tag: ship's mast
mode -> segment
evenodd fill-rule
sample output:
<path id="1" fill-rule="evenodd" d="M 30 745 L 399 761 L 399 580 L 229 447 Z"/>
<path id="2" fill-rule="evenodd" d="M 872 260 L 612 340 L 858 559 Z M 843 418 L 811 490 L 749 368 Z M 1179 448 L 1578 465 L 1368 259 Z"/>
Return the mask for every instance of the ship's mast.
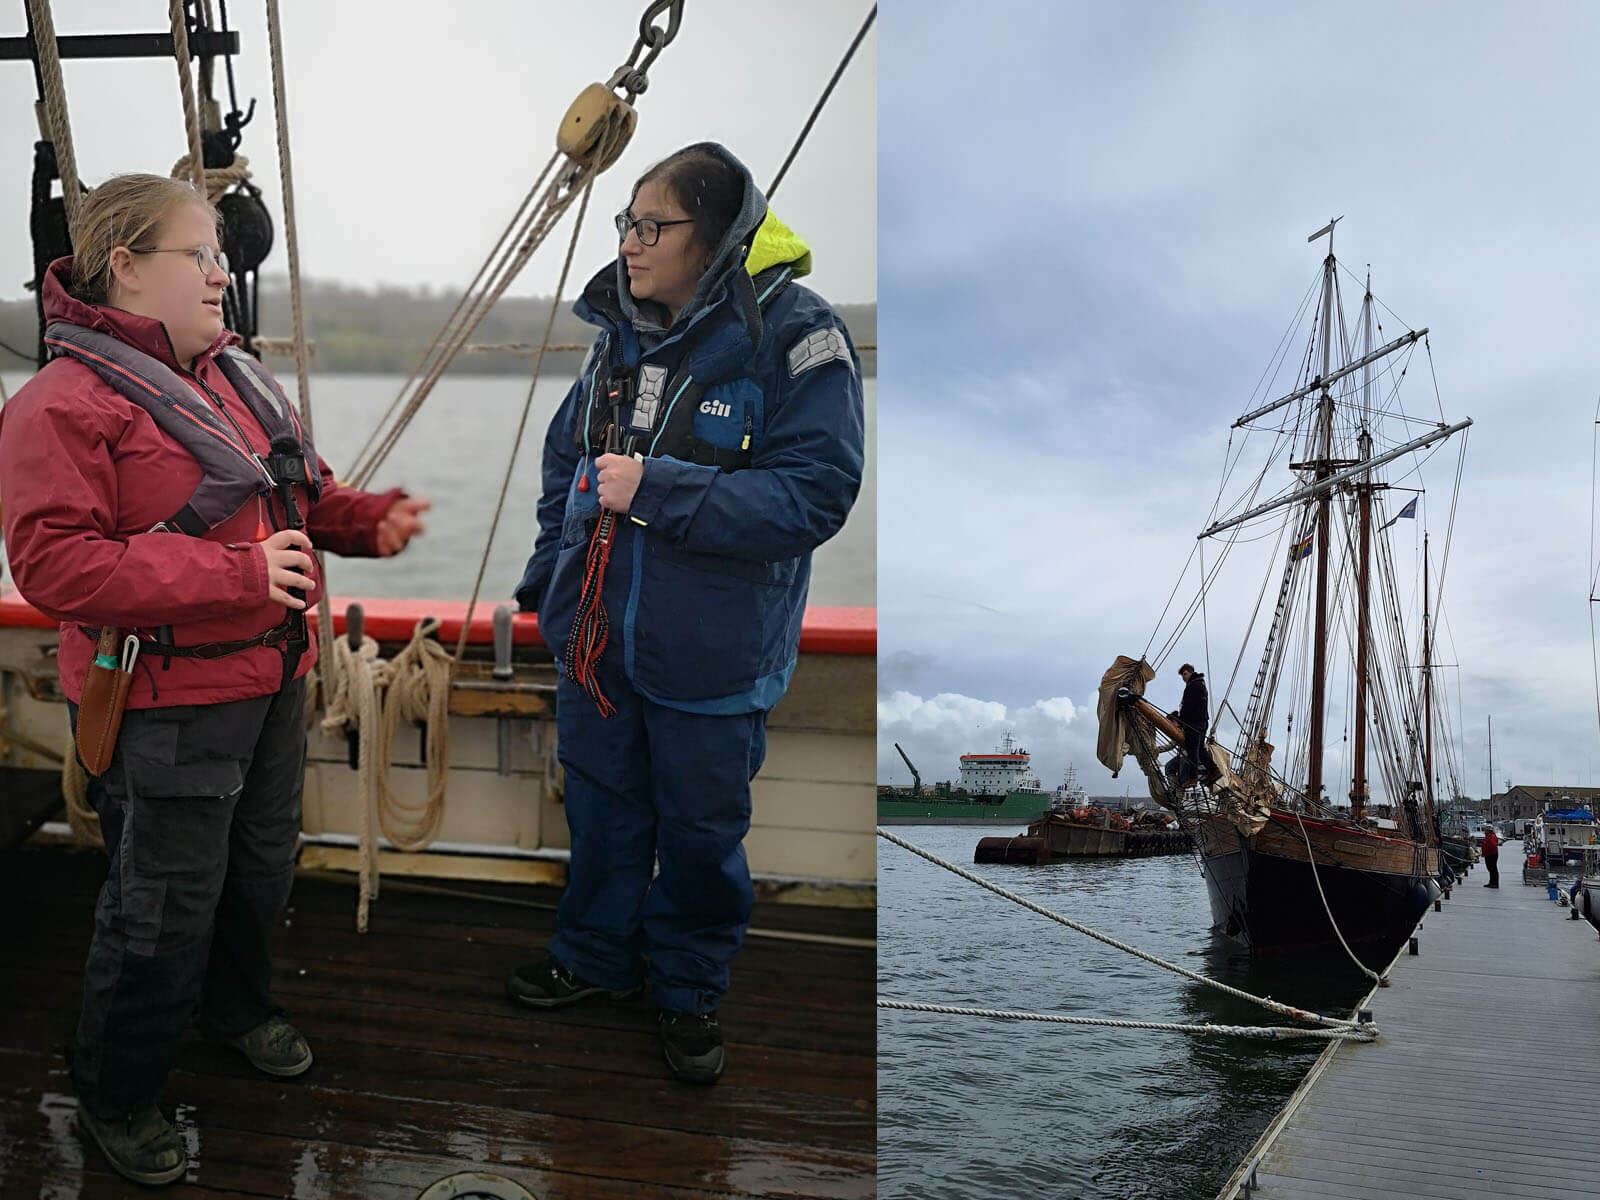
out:
<path id="1" fill-rule="evenodd" d="M 1424 797 L 1427 810 L 1432 812 L 1433 806 L 1432 732 L 1431 711 L 1431 639 L 1429 601 L 1429 576 L 1430 572 L 1428 542 L 1428 534 L 1424 534 L 1423 642 L 1423 712 L 1424 734 Z"/>
<path id="2" fill-rule="evenodd" d="M 1326 659 L 1329 531 L 1332 489 L 1325 489 L 1318 494 L 1315 545 L 1317 560 L 1309 741 L 1309 769 L 1306 797 L 1311 804 L 1321 804 L 1324 709 L 1326 682 Z M 1327 380 L 1331 367 L 1333 303 L 1336 280 L 1336 262 L 1332 249 L 1335 218 L 1313 238 L 1326 231 L 1330 246 L 1324 264 L 1322 330 L 1322 378 Z M 1333 472 L 1333 402 L 1330 388 L 1325 382 L 1319 400 L 1318 456 L 1315 461 L 1315 478 L 1319 483 Z"/>
<path id="3" fill-rule="evenodd" d="M 1369 633 L 1371 486 L 1370 475 L 1357 484 L 1359 516 L 1359 555 L 1357 654 L 1355 688 L 1355 730 L 1353 772 L 1351 795 L 1352 819 L 1358 822 L 1364 820 L 1368 788 L 1365 770 Z M 1369 426 L 1371 403 L 1371 368 L 1363 367 L 1363 403 L 1359 455 L 1364 460 L 1370 457 L 1372 441 Z M 1372 348 L 1373 320 L 1369 270 L 1362 309 L 1364 350 L 1369 356 Z"/>

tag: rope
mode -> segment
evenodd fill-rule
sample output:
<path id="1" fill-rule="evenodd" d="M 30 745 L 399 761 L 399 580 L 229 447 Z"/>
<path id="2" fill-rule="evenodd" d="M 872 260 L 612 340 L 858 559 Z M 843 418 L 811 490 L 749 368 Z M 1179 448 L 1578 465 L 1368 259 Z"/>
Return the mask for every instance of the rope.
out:
<path id="1" fill-rule="evenodd" d="M 414 851 L 425 848 L 437 835 L 443 817 L 450 734 L 448 708 L 452 659 L 447 651 L 430 635 L 438 630 L 438 619 L 429 618 L 419 621 L 409 644 L 389 663 L 380 681 L 386 686 L 374 752 L 382 767 L 376 782 L 378 819 L 384 834 L 399 850 Z M 389 785 L 387 765 L 391 762 L 393 741 L 401 720 L 426 724 L 425 756 L 427 771 L 426 795 L 421 805 L 402 802 Z"/>
<path id="2" fill-rule="evenodd" d="M 231 166 L 219 168 L 204 168 L 202 174 L 203 183 L 196 185 L 213 205 L 231 188 L 251 178 L 248 158 L 242 155 L 235 155 Z M 174 164 L 170 174 L 174 179 L 194 176 L 192 154 L 186 154 Z"/>
<path id="3" fill-rule="evenodd" d="M 912 844 L 878 826 L 876 831 L 878 836 L 987 890 L 1100 942 L 1195 982 L 1285 1016 L 1330 1029 L 1356 1027 L 1355 1021 L 1327 1017 L 1249 993 L 1147 953 L 1043 907 Z"/>
<path id="4" fill-rule="evenodd" d="M 1320 875 L 1312 848 L 1299 811 L 1297 809 L 1295 815 L 1308 852 L 1308 863 L 1330 925 L 1333 929 L 1341 946 L 1354 964 L 1377 985 L 1383 985 L 1383 977 L 1366 966 L 1353 952 L 1346 941 L 1333 916 L 1320 880 Z"/>
<path id="5" fill-rule="evenodd" d="M 1151 1022 L 927 1004 L 883 999 L 877 1001 L 879 1009 L 887 1009 L 948 1015 L 969 1016 L 1100 1027 L 1243 1037 L 1271 1040 L 1304 1039 L 1335 1041 L 1376 1041 L 1378 1034 L 1376 1026 L 1371 1023 L 1343 1028 L 1308 1029 L 1283 1026 L 1245 1026 Z"/>
<path id="6" fill-rule="evenodd" d="M 350 647 L 348 638 L 342 637 L 333 641 L 333 655 L 328 659 L 325 706 L 322 728 L 327 732 L 354 731 L 358 736 L 358 800 L 360 805 L 359 842 L 359 896 L 356 928 L 363 933 L 367 931 L 369 903 L 378 896 L 379 880 L 375 815 L 378 811 L 379 781 L 387 778 L 388 760 L 374 764 L 374 746 L 378 734 L 379 688 L 385 669 L 376 640 L 364 637 L 358 650 Z"/>
<path id="7" fill-rule="evenodd" d="M 301 419 L 308 435 L 314 436 L 304 315 L 301 286 L 284 68 L 278 0 L 267 0 L 267 11 L 277 144 L 282 192 L 298 399 Z M 333 627 L 325 556 L 314 551 L 323 585 L 317 608 L 319 646 L 322 658 L 332 660 Z"/>
<path id="8" fill-rule="evenodd" d="M 81 843 L 103 848 L 104 844 L 99 817 L 89 803 L 87 797 L 88 777 L 75 752 L 70 750 L 63 758 L 61 787 L 69 824 L 76 839 Z"/>
<path id="9" fill-rule="evenodd" d="M 551 181 L 545 193 L 501 262 L 492 267 L 483 293 L 471 301 L 449 335 L 436 340 L 440 347 L 394 424 L 366 459 L 350 470 L 352 486 L 364 488 L 395 445 L 462 346 L 534 254 L 589 179 L 599 172 L 597 168 L 576 165 Z"/>
<path id="10" fill-rule="evenodd" d="M 770 200 L 805 141 L 819 115 L 864 37 L 874 22 L 877 14 L 877 6 L 875 2 L 848 48 L 804 125 L 797 139 L 765 194 L 766 198 Z"/>
<path id="11" fill-rule="evenodd" d="M 204 169 L 200 118 L 195 93 L 187 34 L 186 6 L 183 0 L 169 0 L 171 31 L 177 67 L 184 118 L 190 152 L 174 168 L 173 177 L 181 177 L 178 173 L 180 167 L 185 167 L 196 192 L 205 194 L 207 190 Z"/>
<path id="12" fill-rule="evenodd" d="M 463 660 L 471 622 L 510 485 L 552 333 L 591 197 L 595 178 L 591 176 L 584 190 L 573 228 L 572 236 L 551 303 L 544 335 L 535 360 L 525 402 L 519 421 L 501 487 L 454 656 L 456 665 Z"/>
<path id="13" fill-rule="evenodd" d="M 28 0 L 28 10 L 33 23 L 45 108 L 63 191 L 63 198 L 70 237 L 75 240 L 82 200 L 81 189 L 71 132 L 60 59 L 50 0 Z"/>

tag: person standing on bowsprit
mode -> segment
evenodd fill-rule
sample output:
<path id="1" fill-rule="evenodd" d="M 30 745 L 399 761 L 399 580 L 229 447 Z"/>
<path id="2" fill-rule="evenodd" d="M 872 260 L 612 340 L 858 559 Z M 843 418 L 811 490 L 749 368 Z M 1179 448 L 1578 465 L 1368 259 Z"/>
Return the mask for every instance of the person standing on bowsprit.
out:
<path id="1" fill-rule="evenodd" d="M 229 279 L 216 210 L 187 183 L 151 174 L 111 178 L 85 197 L 74 241 L 77 256 L 52 263 L 42 285 L 47 344 L 55 356 L 0 411 L 0 493 L 6 549 L 18 591 L 60 625 L 58 671 L 74 725 L 95 726 L 85 688 L 102 634 L 135 644 L 134 671 L 114 748 L 87 788 L 110 860 L 84 972 L 83 1003 L 70 1063 L 80 1126 L 121 1175 L 145 1185 L 171 1183 L 188 1168 L 185 1146 L 157 1105 L 180 1034 L 197 1008 L 201 1026 L 271 1077 L 299 1076 L 313 1061 L 306 1039 L 270 1004 L 270 937 L 293 882 L 305 774 L 305 676 L 317 658 L 302 615 L 322 588 L 311 547 L 359 557 L 394 555 L 421 529 L 422 500 L 338 486 L 275 380 L 223 327 L 221 300 Z"/>
<path id="2" fill-rule="evenodd" d="M 1183 756 L 1185 767 L 1180 773 L 1180 780 L 1185 783 L 1204 779 L 1208 773 L 1203 766 L 1205 760 L 1204 749 L 1209 718 L 1208 695 L 1203 674 L 1196 671 L 1191 664 L 1186 663 L 1178 669 L 1180 677 L 1184 680 L 1185 686 L 1178 714 L 1178 722 L 1184 734 Z"/>
<path id="3" fill-rule="evenodd" d="M 1482 854 L 1489 876 L 1488 882 L 1484 884 L 1485 887 L 1498 888 L 1498 864 L 1499 840 L 1493 826 L 1487 826 L 1482 844 Z"/>

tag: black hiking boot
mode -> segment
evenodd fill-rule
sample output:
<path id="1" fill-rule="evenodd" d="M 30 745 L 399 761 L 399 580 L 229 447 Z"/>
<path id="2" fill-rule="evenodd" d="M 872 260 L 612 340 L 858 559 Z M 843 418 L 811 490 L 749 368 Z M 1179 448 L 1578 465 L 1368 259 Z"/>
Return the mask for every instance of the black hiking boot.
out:
<path id="1" fill-rule="evenodd" d="M 188 1166 L 187 1154 L 175 1128 L 154 1105 L 123 1117 L 101 1120 L 80 1103 L 78 1110 L 78 1124 L 86 1138 L 98 1148 L 112 1168 L 127 1179 L 144 1185 L 160 1185 L 172 1183 L 184 1175 Z"/>
<path id="2" fill-rule="evenodd" d="M 658 1014 L 658 1026 L 668 1065 L 678 1080 L 702 1084 L 714 1084 L 723 1072 L 725 1059 L 722 1034 L 716 1013 L 700 1014 L 661 1010 Z"/>
<path id="3" fill-rule="evenodd" d="M 312 1053 L 304 1037 L 281 1014 L 275 1013 L 266 1022 L 241 1035 L 226 1039 L 226 1044 L 241 1053 L 258 1070 L 277 1077 L 293 1077 L 304 1073 L 313 1063 Z"/>
<path id="4" fill-rule="evenodd" d="M 516 968 L 507 980 L 507 995 L 513 1002 L 536 1009 L 559 1009 L 598 995 L 613 1000 L 624 1000 L 640 994 L 643 985 L 619 990 L 608 989 L 585 981 L 568 970 L 552 956 L 547 956 L 542 961 Z"/>

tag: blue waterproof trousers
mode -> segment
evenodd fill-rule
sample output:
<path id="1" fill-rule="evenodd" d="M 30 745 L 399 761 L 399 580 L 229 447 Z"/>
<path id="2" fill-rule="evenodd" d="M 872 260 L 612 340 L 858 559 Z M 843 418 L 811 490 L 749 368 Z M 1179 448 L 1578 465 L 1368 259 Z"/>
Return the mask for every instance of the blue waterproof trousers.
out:
<path id="1" fill-rule="evenodd" d="M 648 975 L 657 1005 L 666 1011 L 713 1012 L 729 987 L 729 967 L 741 945 L 753 904 L 753 892 L 742 842 L 751 822 L 750 784 L 765 757 L 765 711 L 721 716 L 690 713 L 659 705 L 636 692 L 607 655 L 601 665 L 602 689 L 618 711 L 603 719 L 590 698 L 563 676 L 557 694 L 558 757 L 565 771 L 564 805 L 571 836 L 571 866 L 550 951 L 570 972 L 614 991 L 637 986 Z"/>

